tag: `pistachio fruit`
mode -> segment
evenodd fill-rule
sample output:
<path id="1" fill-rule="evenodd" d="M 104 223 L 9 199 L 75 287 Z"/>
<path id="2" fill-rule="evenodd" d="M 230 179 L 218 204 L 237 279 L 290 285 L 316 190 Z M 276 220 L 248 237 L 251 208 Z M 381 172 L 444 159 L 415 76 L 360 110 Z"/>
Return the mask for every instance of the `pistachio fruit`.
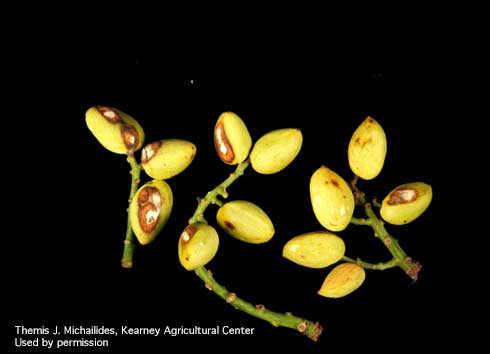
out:
<path id="1" fill-rule="evenodd" d="M 254 145 L 250 154 L 250 160 L 252 168 L 257 172 L 263 174 L 271 174 L 279 172 L 288 166 L 295 158 L 298 154 L 301 148 L 303 139 L 301 131 L 296 128 L 285 128 L 272 131 L 262 136 Z"/>
<path id="2" fill-rule="evenodd" d="M 166 182 L 159 180 L 154 180 L 145 184 L 138 189 L 131 201 L 129 209 L 131 225 L 134 232 L 140 244 L 144 245 L 152 242 L 165 225 L 170 215 L 173 204 L 173 196 L 171 188 Z"/>
<path id="3" fill-rule="evenodd" d="M 363 268 L 357 264 L 353 263 L 344 263 L 335 267 L 327 276 L 318 292 L 319 295 L 330 298 L 339 298 L 350 294 L 361 286 L 365 279 L 365 272 Z"/>
<path id="4" fill-rule="evenodd" d="M 196 153 L 196 148 L 194 144 L 186 140 L 174 139 L 167 139 L 154 142 L 145 146 L 141 152 L 141 163 L 142 167 L 149 176 L 155 179 L 168 179 L 180 173 L 188 167 L 193 160 Z"/>
<path id="5" fill-rule="evenodd" d="M 86 123 L 89 129 L 100 143 L 107 149 L 112 152 L 120 154 L 132 153 L 141 148 L 144 142 L 145 135 L 143 130 L 139 123 L 133 118 L 127 114 L 114 108 L 103 106 L 95 106 L 88 109 L 86 113 Z"/>
<path id="6" fill-rule="evenodd" d="M 383 167 L 387 150 L 387 142 L 385 132 L 379 123 L 373 118 L 368 116 L 360 125 L 353 134 L 348 147 L 348 159 L 351 170 L 358 176 L 366 180 L 370 180 L 376 177 L 381 171 Z"/>
<path id="7" fill-rule="evenodd" d="M 416 219 L 427 209 L 431 202 L 432 198 L 432 190 L 431 186 L 422 182 L 415 182 L 398 186 L 393 190 L 384 198 L 380 211 L 381 217 L 387 222 L 391 224 L 398 225 L 406 224 Z"/>
<path id="8" fill-rule="evenodd" d="M 215 229 L 209 225 L 201 223 L 195 223 L 186 227 L 180 236 L 178 247 L 178 255 L 181 265 L 187 270 L 192 270 L 205 265 L 212 260 L 217 252 L 219 244 L 219 237 Z"/>
<path id="9" fill-rule="evenodd" d="M 353 193 L 346 181 L 336 173 L 325 166 L 322 166 L 314 172 L 310 180 L 310 196 L 313 209 L 315 216 L 322 226 L 331 231 L 342 231 L 347 227 L 352 217 L 355 205 Z"/>
<path id="10" fill-rule="evenodd" d="M 228 234 L 237 239 L 246 242 L 256 244 L 267 242 L 273 237 L 275 230 L 272 222 L 266 213 L 258 206 L 250 202 L 242 200 L 236 200 L 224 204 L 218 211 L 216 217 L 218 223 Z"/>
<path id="11" fill-rule="evenodd" d="M 345 251 L 345 245 L 343 240 L 336 235 L 329 232 L 311 232 L 306 234 L 300 235 L 293 238 L 287 242 L 283 249 L 283 257 L 293 262 L 306 267 L 315 268 L 322 268 L 327 267 L 343 258 Z"/>
<path id="12" fill-rule="evenodd" d="M 215 126 L 214 133 L 214 142 L 216 151 L 220 159 L 227 164 L 233 165 L 241 163 L 248 157 L 252 144 L 252 140 L 248 130 L 244 122 L 239 116 L 232 112 L 224 112 L 219 117 Z"/>

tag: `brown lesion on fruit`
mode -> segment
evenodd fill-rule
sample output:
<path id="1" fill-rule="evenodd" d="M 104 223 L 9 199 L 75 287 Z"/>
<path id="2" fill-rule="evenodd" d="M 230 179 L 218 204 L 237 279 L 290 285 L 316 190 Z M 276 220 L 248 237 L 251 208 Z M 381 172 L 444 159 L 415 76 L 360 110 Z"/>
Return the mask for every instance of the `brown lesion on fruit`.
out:
<path id="1" fill-rule="evenodd" d="M 162 143 L 161 141 L 157 141 L 147 145 L 142 149 L 141 156 L 141 161 L 142 163 L 146 163 L 150 160 L 152 159 L 159 149 L 161 147 Z"/>
<path id="2" fill-rule="evenodd" d="M 106 120 L 113 124 L 115 124 L 121 121 L 122 120 L 120 116 L 117 111 L 110 107 L 104 106 L 96 106 L 97 112 L 98 110 Z"/>
<path id="3" fill-rule="evenodd" d="M 151 233 L 156 228 L 159 217 L 159 209 L 152 204 L 148 203 L 138 210 L 138 218 L 140 225 L 142 229 L 145 233 Z"/>
<path id="4" fill-rule="evenodd" d="M 197 231 L 197 227 L 196 227 L 193 225 L 188 225 L 184 230 L 181 235 L 181 244 L 184 245 L 188 243 L 192 238 Z"/>
<path id="5" fill-rule="evenodd" d="M 330 181 L 335 187 L 340 188 L 339 183 L 335 178 L 332 178 Z"/>
<path id="6" fill-rule="evenodd" d="M 123 141 L 129 152 L 130 151 L 134 151 L 134 149 L 138 146 L 139 140 L 139 135 L 137 131 L 133 126 L 126 124 L 122 124 L 120 128 Z"/>
<path id="7" fill-rule="evenodd" d="M 395 190 L 391 193 L 389 198 L 387 202 L 387 204 L 391 205 L 406 204 L 412 202 L 416 200 L 418 196 L 418 193 L 416 189 L 412 188 L 407 188 L 403 187 Z"/>
<path id="8" fill-rule="evenodd" d="M 140 225 L 142 229 L 145 233 L 151 233 L 156 227 L 159 219 L 162 200 L 159 190 L 155 187 L 147 186 L 142 189 L 139 193 L 137 201 L 138 203 L 138 220 Z"/>
<path id="9" fill-rule="evenodd" d="M 221 160 L 227 163 L 231 163 L 235 157 L 233 150 L 227 137 L 225 131 L 223 121 L 217 123 L 214 133 L 214 142 L 216 151 Z"/>
<path id="10" fill-rule="evenodd" d="M 231 230 L 234 230 L 235 228 L 234 224 L 227 220 L 225 221 L 224 222 L 225 227 Z"/>
<path id="11" fill-rule="evenodd" d="M 368 144 L 372 141 L 372 137 L 370 137 L 362 139 L 361 138 L 359 135 L 354 141 L 354 143 L 363 147 L 367 144 Z"/>

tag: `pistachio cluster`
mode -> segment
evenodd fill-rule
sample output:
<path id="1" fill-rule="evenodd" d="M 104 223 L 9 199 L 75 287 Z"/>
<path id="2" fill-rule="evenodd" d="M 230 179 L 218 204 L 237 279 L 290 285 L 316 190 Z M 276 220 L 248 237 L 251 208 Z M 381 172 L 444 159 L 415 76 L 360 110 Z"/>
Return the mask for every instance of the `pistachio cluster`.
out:
<path id="1" fill-rule="evenodd" d="M 128 212 L 128 225 L 121 265 L 127 268 L 132 267 L 133 246 L 133 232 L 141 245 L 145 245 L 153 241 L 168 221 L 173 205 L 173 194 L 170 186 L 165 180 L 177 175 L 187 168 L 193 160 L 196 153 L 196 146 L 189 141 L 177 139 L 164 139 L 149 144 L 143 147 L 145 136 L 143 129 L 139 123 L 129 115 L 115 108 L 104 106 L 95 106 L 88 109 L 86 113 L 86 123 L 90 131 L 103 146 L 110 151 L 119 154 L 126 154 L 131 167 L 132 180 Z M 141 167 L 152 180 L 137 189 L 140 182 L 140 175 Z M 135 160 L 134 153 L 141 148 L 141 165 Z"/>
<path id="2" fill-rule="evenodd" d="M 362 285 L 366 277 L 365 269 L 378 270 L 399 267 L 415 281 L 421 266 L 405 253 L 396 239 L 386 231 L 384 222 L 395 225 L 404 225 L 417 219 L 430 205 L 432 197 L 431 186 L 420 181 L 401 185 L 391 190 L 380 204 L 368 202 L 365 195 L 357 186 L 358 179 L 370 180 L 378 176 L 383 168 L 387 151 L 387 140 L 384 130 L 374 118 L 368 116 L 353 133 L 347 151 L 349 165 L 355 176 L 350 184 L 330 168 L 321 165 L 311 176 L 309 186 L 311 204 L 314 215 L 324 230 L 307 232 L 291 238 L 283 247 L 282 256 L 288 260 L 308 268 L 326 268 L 340 262 L 329 272 L 317 294 L 330 298 L 339 298 L 350 294 Z M 249 166 L 259 174 L 272 174 L 282 171 L 294 160 L 301 150 L 303 139 L 301 131 L 296 128 L 283 128 L 266 133 L 254 143 L 246 125 L 238 115 L 232 112 L 224 112 L 218 118 L 214 128 L 214 145 L 219 159 L 228 165 L 236 165 L 236 170 L 203 198 L 199 199 L 197 208 L 178 239 L 178 258 L 184 269 L 195 272 L 204 282 L 206 286 L 232 306 L 277 326 L 292 328 L 316 341 L 323 330 L 321 325 L 287 313 L 279 313 L 268 310 L 261 304 L 251 304 L 229 291 L 215 280 L 211 272 L 204 268 L 217 254 L 220 241 L 219 232 L 204 219 L 204 213 L 211 204 L 217 205 L 216 223 L 223 232 L 240 241 L 255 244 L 261 244 L 270 241 L 275 233 L 274 223 L 262 208 L 249 200 L 232 200 L 225 203 L 220 198 L 228 198 L 227 188 L 239 178 Z M 95 106 L 86 111 L 86 124 L 98 141 L 111 152 L 126 155 L 131 168 L 131 187 L 129 201 L 127 228 L 122 261 L 122 267 L 133 267 L 133 234 L 142 246 L 152 242 L 168 221 L 173 207 L 173 192 L 167 180 L 184 171 L 192 162 L 196 153 L 195 144 L 179 139 L 162 139 L 144 146 L 145 134 L 139 123 L 125 112 L 106 106 Z M 370 226 L 375 235 L 386 247 L 394 258 L 386 262 L 374 264 L 345 256 L 346 246 L 342 238 L 335 234 L 346 229 L 350 224 Z M 139 187 L 141 169 L 152 179 Z M 356 206 L 364 210 L 366 218 L 355 218 Z M 133 154 L 141 148 L 140 164 Z M 373 206 L 380 207 L 379 216 L 373 211 Z"/>
<path id="3" fill-rule="evenodd" d="M 351 223 L 369 225 L 373 227 L 376 237 L 380 238 L 394 257 L 391 261 L 375 265 L 359 260 L 355 261 L 345 256 L 345 245 L 341 238 L 332 233 L 323 231 L 313 232 L 294 237 L 286 243 L 283 249 L 283 257 L 302 266 L 313 268 L 324 268 L 344 259 L 349 263 L 342 263 L 333 268 L 324 281 L 317 294 L 327 297 L 334 298 L 346 296 L 361 286 L 365 279 L 364 268 L 381 270 L 397 266 L 403 269 L 412 279 L 416 279 L 420 266 L 404 253 L 396 240 L 386 232 L 382 221 L 377 218 L 372 209 L 371 204 L 366 202 L 364 194 L 357 189 L 356 182 L 358 177 L 368 181 L 374 178 L 382 171 L 387 150 L 387 140 L 384 130 L 378 122 L 371 117 L 367 117 L 354 132 L 348 146 L 348 159 L 350 167 L 356 176 L 351 185 L 335 172 L 325 166 L 318 168 L 310 178 L 310 195 L 313 212 L 319 222 L 325 229 L 335 232 L 343 231 Z M 384 198 L 380 210 L 381 219 L 391 224 L 400 225 L 408 223 L 419 217 L 428 207 L 432 198 L 432 190 L 429 185 L 421 182 L 413 182 L 396 187 Z M 359 220 L 353 217 L 356 205 L 364 207 L 368 218 Z"/>
<path id="4" fill-rule="evenodd" d="M 300 129 L 286 128 L 272 131 L 262 136 L 252 145 L 252 139 L 245 123 L 238 115 L 232 112 L 224 112 L 218 117 L 214 130 L 214 142 L 217 155 L 225 163 L 229 165 L 250 164 L 255 171 L 261 174 L 271 174 L 279 172 L 288 166 L 298 154 L 302 145 L 302 135 Z M 229 197 L 224 188 L 217 188 L 215 195 L 211 195 L 200 201 L 201 204 L 212 203 L 219 206 L 216 216 L 217 223 L 225 233 L 240 241 L 255 244 L 260 244 L 271 240 L 275 232 L 273 223 L 265 211 L 257 205 L 252 202 L 244 200 L 235 200 L 224 203 L 216 196 Z M 180 263 L 186 270 L 194 270 L 207 264 L 216 255 L 219 245 L 219 238 L 216 229 L 204 222 L 203 214 L 206 204 L 191 220 L 180 236 L 178 246 Z"/>

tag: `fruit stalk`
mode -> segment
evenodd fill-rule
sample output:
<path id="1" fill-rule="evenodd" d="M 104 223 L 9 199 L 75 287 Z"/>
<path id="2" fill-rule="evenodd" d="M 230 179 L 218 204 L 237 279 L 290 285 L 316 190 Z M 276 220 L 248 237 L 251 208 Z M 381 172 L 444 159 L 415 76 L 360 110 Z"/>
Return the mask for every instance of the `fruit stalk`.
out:
<path id="1" fill-rule="evenodd" d="M 121 261 L 121 266 L 124 268 L 132 268 L 133 264 L 134 242 L 134 236 L 132 228 L 130 219 L 129 206 L 137 190 L 140 181 L 140 177 L 141 167 L 137 162 L 135 158 L 133 153 L 129 153 L 127 160 L 131 167 L 131 185 L 129 197 L 127 210 L 128 214 L 127 223 L 126 236 L 124 241 L 124 245 L 123 254 Z"/>
<path id="2" fill-rule="evenodd" d="M 371 203 L 367 202 L 364 193 L 360 191 L 356 185 L 357 179 L 356 176 L 351 183 L 352 188 L 355 196 L 356 204 L 363 206 L 367 219 L 362 219 L 352 218 L 351 223 L 358 225 L 370 225 L 374 232 L 374 236 L 380 240 L 390 252 L 393 257 L 393 259 L 385 263 L 381 263 L 376 265 L 364 262 L 359 260 L 354 262 L 368 269 L 375 269 L 382 270 L 397 266 L 401 268 L 413 281 L 417 280 L 419 272 L 421 268 L 421 264 L 413 260 L 404 251 L 397 240 L 389 234 L 384 226 L 384 222 L 379 218 L 376 215 L 372 208 Z"/>
<path id="3" fill-rule="evenodd" d="M 276 327 L 280 326 L 288 328 L 294 329 L 303 334 L 314 341 L 317 341 L 322 332 L 323 328 L 318 322 L 315 323 L 305 319 L 295 316 L 290 313 L 280 313 L 268 310 L 265 306 L 260 304 L 254 305 L 240 298 L 234 293 L 229 291 L 215 280 L 211 272 L 204 267 L 199 267 L 194 272 L 204 281 L 206 288 L 212 291 L 229 304 L 235 308 L 255 317 L 269 322 L 272 325 Z"/>
<path id="4" fill-rule="evenodd" d="M 218 195 L 222 196 L 223 198 L 227 198 L 228 196 L 226 189 L 228 187 L 238 178 L 243 175 L 245 170 L 250 164 L 248 159 L 240 163 L 239 163 L 235 171 L 225 180 L 219 185 L 211 191 L 208 192 L 206 196 L 198 201 L 198 206 L 193 216 L 188 220 L 188 224 L 193 224 L 198 222 L 207 223 L 204 217 L 204 212 L 210 204 L 215 204 L 221 207 L 223 203 L 218 199 Z"/>
<path id="5" fill-rule="evenodd" d="M 267 321 L 274 326 L 280 326 L 294 329 L 305 335 L 312 340 L 317 341 L 322 332 L 323 328 L 320 324 L 295 316 L 289 313 L 279 313 L 268 310 L 262 305 L 254 305 L 240 298 L 234 293 L 230 292 L 216 281 L 212 275 L 211 271 L 202 266 L 195 269 L 196 274 L 205 284 L 206 288 L 212 291 L 231 305 L 237 309 L 247 313 L 253 316 Z M 214 204 L 221 206 L 224 204 L 216 197 L 221 196 L 226 199 L 228 195 L 226 189 L 241 176 L 243 175 L 245 170 L 250 164 L 249 159 L 238 164 L 236 170 L 232 173 L 220 184 L 206 194 L 206 196 L 198 201 L 198 206 L 193 215 L 188 221 L 189 225 L 197 223 L 207 223 L 203 214 L 209 205 Z"/>

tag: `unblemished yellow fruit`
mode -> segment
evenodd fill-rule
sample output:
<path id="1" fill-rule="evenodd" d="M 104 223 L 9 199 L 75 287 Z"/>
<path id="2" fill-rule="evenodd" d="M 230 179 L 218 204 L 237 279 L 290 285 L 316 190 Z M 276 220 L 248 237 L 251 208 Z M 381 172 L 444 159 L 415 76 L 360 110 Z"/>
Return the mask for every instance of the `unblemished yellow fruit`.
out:
<path id="1" fill-rule="evenodd" d="M 362 267 L 354 263 L 344 263 L 335 267 L 327 276 L 318 292 L 319 295 L 330 298 L 339 298 L 350 294 L 361 286 L 365 279 L 365 272 Z"/>
<path id="2" fill-rule="evenodd" d="M 293 161 L 300 151 L 303 139 L 301 131 L 296 128 L 285 128 L 272 131 L 262 136 L 254 145 L 250 154 L 250 162 L 253 169 L 257 172 L 263 174 L 271 174 L 276 173 L 284 169 Z"/>
<path id="3" fill-rule="evenodd" d="M 187 168 L 193 160 L 196 153 L 196 148 L 194 144 L 188 141 L 179 139 L 165 139 L 148 144 L 142 149 L 141 156 L 141 163 L 142 167 L 149 176 L 155 179 L 168 179 L 177 175 Z"/>
<path id="4" fill-rule="evenodd" d="M 310 180 L 310 196 L 313 209 L 315 216 L 322 226 L 331 231 L 342 231 L 347 227 L 352 217 L 355 205 L 354 197 L 350 187 L 345 180 L 336 173 L 325 166 L 322 166 L 314 172 Z"/>
<path id="5" fill-rule="evenodd" d="M 366 180 L 370 180 L 376 177 L 381 171 L 383 167 L 387 150 L 387 141 L 385 133 L 380 124 L 374 119 L 368 116 L 358 127 L 353 134 L 348 147 L 348 159 L 351 170 L 358 176 Z"/>
<path id="6" fill-rule="evenodd" d="M 398 225 L 406 224 L 416 219 L 427 209 L 431 202 L 432 198 L 432 190 L 431 186 L 422 182 L 414 182 L 412 183 L 404 184 L 397 187 L 393 190 L 384 198 L 380 212 L 382 219 L 391 224 Z"/>
<path id="7" fill-rule="evenodd" d="M 225 204 L 218 210 L 216 218 L 219 225 L 230 235 L 239 240 L 250 243 L 257 244 L 263 243 L 268 241 L 273 237 L 275 230 L 272 222 L 266 213 L 258 206 L 250 202 L 242 200 L 236 200 Z"/>
<path id="8" fill-rule="evenodd" d="M 246 126 L 242 119 L 236 114 L 232 112 L 224 112 L 219 117 L 215 126 L 214 133 L 214 142 L 216 151 L 220 159 L 227 164 L 233 165 L 241 163 L 248 157 L 252 144 L 252 139 Z"/>
<path id="9" fill-rule="evenodd" d="M 103 106 L 95 106 L 88 109 L 86 113 L 86 123 L 89 129 L 96 138 L 105 148 L 114 153 L 123 154 L 133 153 L 142 147 L 145 137 L 143 129 L 137 121 L 126 113 L 111 107 Z"/>
<path id="10" fill-rule="evenodd" d="M 131 201 L 129 209 L 130 219 L 132 228 L 140 244 L 145 245 L 153 241 L 167 222 L 171 212 L 173 204 L 173 196 L 171 188 L 165 181 L 158 180 L 154 180 L 145 184 L 138 189 Z"/>
<path id="11" fill-rule="evenodd" d="M 178 251 L 178 255 L 180 263 L 185 269 L 190 271 L 205 265 L 213 259 L 217 252 L 219 245 L 219 237 L 216 231 L 212 226 L 202 223 L 195 223 L 186 227 L 179 238 Z"/>
<path id="12" fill-rule="evenodd" d="M 343 258 L 345 251 L 345 242 L 339 237 L 333 233 L 322 231 L 324 232 L 312 232 L 297 236 L 287 242 L 283 249 L 283 257 L 293 262 L 306 267 L 315 268 L 322 268 L 327 267 Z"/>

